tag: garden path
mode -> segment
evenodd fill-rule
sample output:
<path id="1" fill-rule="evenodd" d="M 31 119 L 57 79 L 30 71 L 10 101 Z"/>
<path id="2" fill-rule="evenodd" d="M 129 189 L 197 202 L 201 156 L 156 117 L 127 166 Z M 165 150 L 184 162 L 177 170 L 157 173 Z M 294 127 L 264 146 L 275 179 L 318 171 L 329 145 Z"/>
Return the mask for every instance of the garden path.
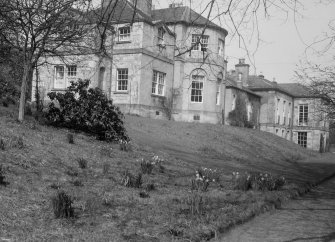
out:
<path id="1" fill-rule="evenodd" d="M 269 242 L 274 242 L 319 241 L 326 242 L 335 241 L 335 177 L 334 179 L 329 180 L 318 187 L 313 189 L 311 192 L 288 203 L 283 205 L 280 209 L 260 216 L 247 223 L 237 227 L 226 234 L 218 241 L 237 242 L 260 242 L 264 241 Z"/>

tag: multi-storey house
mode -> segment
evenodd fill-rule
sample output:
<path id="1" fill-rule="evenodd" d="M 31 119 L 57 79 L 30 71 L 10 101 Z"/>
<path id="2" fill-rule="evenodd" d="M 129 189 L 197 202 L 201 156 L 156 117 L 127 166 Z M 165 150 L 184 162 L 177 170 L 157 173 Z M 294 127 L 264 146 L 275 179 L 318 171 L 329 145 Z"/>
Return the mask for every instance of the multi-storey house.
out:
<path id="1" fill-rule="evenodd" d="M 225 75 L 226 70 L 225 51 L 225 39 L 227 35 L 227 31 L 223 28 L 213 23 L 188 7 L 171 5 L 168 9 L 160 9 L 153 11 L 153 18 L 156 20 L 163 20 L 167 25 L 176 35 L 173 92 L 173 119 L 179 121 L 194 121 L 212 123 L 221 123 L 224 111 Z"/>
<path id="2" fill-rule="evenodd" d="M 320 108 L 322 104 L 321 98 L 313 94 L 305 87 L 300 84 L 296 83 L 280 84 L 274 81 L 269 81 L 262 75 L 249 75 L 249 65 L 245 64 L 243 59 L 241 59 L 234 72 L 244 83 L 244 87 L 261 97 L 260 102 L 260 107 L 259 126 L 260 130 L 272 133 L 307 148 L 323 152 L 328 150 L 329 130 L 329 124 Z"/>
<path id="3" fill-rule="evenodd" d="M 153 118 L 166 118 L 165 106 L 166 100 L 171 99 L 174 75 L 174 57 L 175 35 L 163 22 L 152 18 L 152 11 L 151 0 L 139 1 L 135 9 L 134 1 L 119 0 L 112 3 L 109 10 L 106 4 L 105 16 L 111 15 L 110 26 L 108 26 L 109 32 L 106 39 L 106 54 L 84 54 L 73 56 L 67 56 L 63 58 L 48 57 L 45 65 L 38 68 L 38 80 L 42 94 L 47 99 L 45 93 L 52 91 L 64 91 L 70 84 L 70 80 L 85 79 L 91 79 L 91 87 L 98 87 L 104 91 L 109 98 L 125 112 Z M 97 31 L 92 31 L 91 41 L 99 37 Z M 96 16 L 92 13 L 91 19 Z"/>

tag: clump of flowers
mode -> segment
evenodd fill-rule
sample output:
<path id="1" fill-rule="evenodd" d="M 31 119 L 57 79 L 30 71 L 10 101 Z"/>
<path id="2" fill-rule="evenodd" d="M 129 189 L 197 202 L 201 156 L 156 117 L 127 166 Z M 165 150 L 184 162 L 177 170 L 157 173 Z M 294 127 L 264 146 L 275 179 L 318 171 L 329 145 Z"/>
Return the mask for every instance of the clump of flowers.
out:
<path id="1" fill-rule="evenodd" d="M 121 184 L 124 186 L 128 187 L 139 188 L 141 187 L 143 182 L 142 181 L 142 175 L 143 174 L 139 173 L 136 175 L 135 175 L 131 173 L 127 170 L 126 170 L 122 173 L 121 178 Z"/>
<path id="2" fill-rule="evenodd" d="M 197 169 L 195 173 L 195 179 L 192 179 L 191 182 L 191 190 L 203 191 L 203 192 L 207 191 L 208 187 L 209 187 L 210 183 L 219 181 L 219 176 L 216 169 L 204 168 L 199 168 L 201 169 Z"/>
<path id="3" fill-rule="evenodd" d="M 120 139 L 119 142 L 121 152 L 122 151 L 131 151 L 131 145 L 130 141 L 128 141 L 124 139 Z"/>
<path id="4" fill-rule="evenodd" d="M 147 160 L 143 158 L 139 160 L 141 168 L 141 172 L 144 174 L 151 174 L 155 166 L 156 166 L 160 169 L 158 170 L 161 171 L 162 165 L 161 165 L 164 160 L 158 156 L 154 156 L 149 160 Z"/>
<path id="5" fill-rule="evenodd" d="M 286 180 L 284 176 L 276 177 L 274 176 L 269 173 L 254 173 L 244 172 L 246 173 L 233 172 L 232 175 L 232 180 L 233 188 L 237 190 L 242 190 L 246 191 L 252 189 L 252 190 L 263 191 L 271 191 L 278 190 L 283 186 L 286 184 Z"/>

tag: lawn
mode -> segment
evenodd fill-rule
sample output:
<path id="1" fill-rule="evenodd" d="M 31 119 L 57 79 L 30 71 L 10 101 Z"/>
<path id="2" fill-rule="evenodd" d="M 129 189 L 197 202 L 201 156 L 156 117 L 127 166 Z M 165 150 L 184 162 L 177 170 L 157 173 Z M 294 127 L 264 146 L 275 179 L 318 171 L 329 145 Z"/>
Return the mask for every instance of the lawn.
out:
<path id="1" fill-rule="evenodd" d="M 270 208 L 278 205 L 282 200 L 295 195 L 306 187 L 306 183 L 314 183 L 335 172 L 335 168 L 325 161 L 334 158 L 329 155 L 324 156 L 304 149 L 273 135 L 255 130 L 243 129 L 225 126 L 153 120 L 139 117 L 127 116 L 125 122 L 131 141 L 131 150 L 121 150 L 119 144 L 102 142 L 82 133 L 74 133 L 74 144 L 69 144 L 68 139 L 69 130 L 42 126 L 37 123 L 30 117 L 23 123 L 16 122 L 16 109 L 0 107 L 0 137 L 4 144 L 4 149 L 0 149 L 0 162 L 3 168 L 7 186 L 0 186 L 0 241 L 44 240 L 57 241 L 170 241 L 174 239 L 182 241 L 200 241 L 212 239 L 232 226 L 240 223 Z M 234 171 L 260 171 L 285 176 L 289 182 L 281 190 L 268 192 L 233 190 L 230 174 Z M 76 218 L 68 219 L 56 219 L 53 210 L 51 200 L 59 190 L 63 190 L 73 198 Z M 195 170 L 200 167 L 216 168 L 221 179 L 209 185 L 208 192 L 191 192 L 191 179 L 195 177 Z M 155 165 L 151 174 L 143 174 L 141 188 L 125 187 L 125 174 L 130 173 L 135 177 L 141 172 L 140 159 L 150 160 L 154 155 L 162 159 L 161 166 Z M 79 159 L 87 161 L 87 168 L 80 168 Z"/>

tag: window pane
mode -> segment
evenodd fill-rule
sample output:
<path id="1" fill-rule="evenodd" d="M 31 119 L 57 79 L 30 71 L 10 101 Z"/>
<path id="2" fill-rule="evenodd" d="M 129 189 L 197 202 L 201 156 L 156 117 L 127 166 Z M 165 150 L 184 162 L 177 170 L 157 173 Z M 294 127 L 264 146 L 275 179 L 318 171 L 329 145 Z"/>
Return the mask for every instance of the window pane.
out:
<path id="1" fill-rule="evenodd" d="M 64 79 L 64 66 L 56 66 L 56 79 Z"/>
<path id="2" fill-rule="evenodd" d="M 77 66 L 68 66 L 68 77 L 76 77 L 77 75 Z"/>
<path id="3" fill-rule="evenodd" d="M 159 95 L 164 96 L 165 78 L 166 74 L 161 72 L 155 71 L 154 70 L 153 76 L 152 93 L 155 94 Z"/>
<path id="4" fill-rule="evenodd" d="M 191 91 L 191 101 L 194 102 L 202 102 L 202 96 L 203 82 L 199 81 L 192 81 L 191 88 L 192 86 Z M 199 76 L 193 76 L 197 78 Z"/>
<path id="5" fill-rule="evenodd" d="M 117 74 L 117 79 L 118 81 L 117 80 L 118 87 L 117 85 L 117 90 L 122 91 L 127 91 L 128 89 L 128 69 L 118 69 Z"/>

